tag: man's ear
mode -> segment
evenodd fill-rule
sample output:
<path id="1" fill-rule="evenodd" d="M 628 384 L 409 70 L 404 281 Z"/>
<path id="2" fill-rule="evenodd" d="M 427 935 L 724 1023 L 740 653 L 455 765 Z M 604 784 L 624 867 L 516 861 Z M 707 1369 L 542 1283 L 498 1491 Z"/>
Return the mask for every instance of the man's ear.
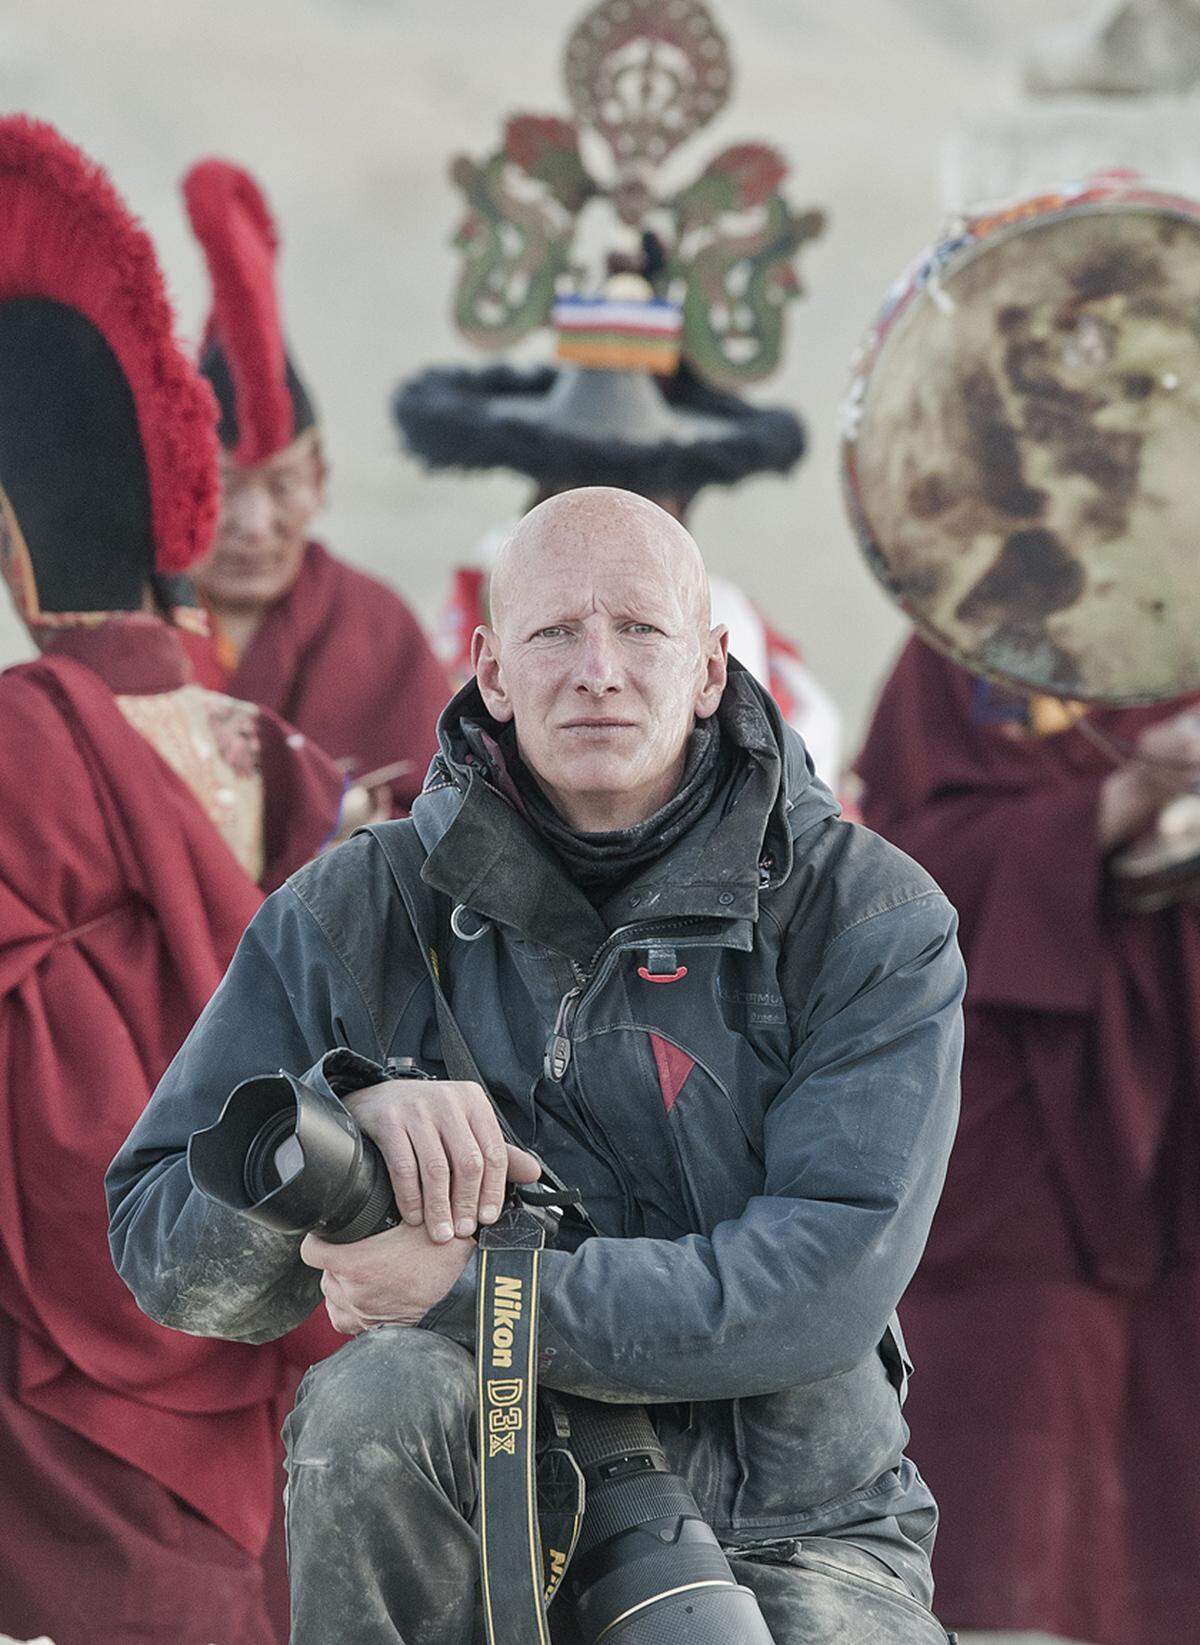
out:
<path id="1" fill-rule="evenodd" d="M 485 624 L 475 627 L 471 641 L 471 660 L 474 674 L 486 707 L 495 720 L 505 723 L 513 719 L 513 710 L 504 682 L 499 653 L 499 642 L 494 630 Z"/>
<path id="2" fill-rule="evenodd" d="M 314 430 L 310 454 L 312 466 L 311 471 L 317 500 L 316 511 L 324 510 L 326 502 L 328 467 L 320 435 Z"/>
<path id="3" fill-rule="evenodd" d="M 719 706 L 727 681 L 728 643 L 728 629 L 722 624 L 710 630 L 704 645 L 704 673 L 694 706 L 695 715 L 699 719 L 710 718 Z"/>

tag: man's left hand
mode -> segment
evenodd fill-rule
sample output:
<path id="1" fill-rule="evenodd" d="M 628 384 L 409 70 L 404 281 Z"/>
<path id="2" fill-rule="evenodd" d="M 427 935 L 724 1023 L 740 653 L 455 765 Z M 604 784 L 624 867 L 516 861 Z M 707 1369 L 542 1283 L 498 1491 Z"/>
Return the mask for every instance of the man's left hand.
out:
<path id="1" fill-rule="evenodd" d="M 457 1238 L 447 1243 L 433 1243 L 423 1225 L 402 1225 L 350 1244 L 333 1244 L 310 1232 L 299 1247 L 303 1262 L 322 1271 L 321 1287 L 332 1326 L 350 1337 L 382 1323 L 417 1324 L 427 1311 L 447 1295 L 466 1267 L 476 1246 L 472 1238 Z"/>

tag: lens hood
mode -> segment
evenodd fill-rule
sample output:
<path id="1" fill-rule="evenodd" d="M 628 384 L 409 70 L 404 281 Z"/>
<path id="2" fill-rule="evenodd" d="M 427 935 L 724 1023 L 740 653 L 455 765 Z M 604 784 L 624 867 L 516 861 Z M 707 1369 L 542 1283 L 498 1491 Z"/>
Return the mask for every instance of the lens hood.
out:
<path id="1" fill-rule="evenodd" d="M 317 1230 L 333 1241 L 346 1242 L 374 1233 L 394 1220 L 395 1209 L 386 1168 L 377 1147 L 365 1137 L 343 1104 L 284 1072 L 245 1080 L 230 1094 L 215 1124 L 194 1133 L 188 1142 L 187 1163 L 193 1185 L 207 1197 L 278 1232 L 297 1235 Z M 285 1175 L 264 1167 L 263 1153 L 294 1137 L 291 1167 Z"/>

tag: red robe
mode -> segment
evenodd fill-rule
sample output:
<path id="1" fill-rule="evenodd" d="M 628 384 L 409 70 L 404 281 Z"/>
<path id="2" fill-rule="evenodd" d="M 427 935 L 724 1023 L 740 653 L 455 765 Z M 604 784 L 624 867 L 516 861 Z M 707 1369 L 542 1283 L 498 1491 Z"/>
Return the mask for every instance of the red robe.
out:
<path id="1" fill-rule="evenodd" d="M 204 681 L 234 696 L 272 709 L 338 759 L 352 761 L 351 776 L 360 775 L 404 759 L 409 767 L 391 784 L 395 808 L 406 813 L 420 790 L 436 745 L 436 721 L 453 690 L 414 615 L 391 588 L 330 555 L 322 545 L 309 542 L 297 581 L 268 613 L 231 674 L 220 671 Z"/>
<path id="2" fill-rule="evenodd" d="M 124 718 L 99 668 L 120 692 L 147 693 L 181 684 L 179 655 L 152 624 L 147 639 L 71 632 L 58 644 L 76 656 L 52 655 L 0 675 L 0 772 L 8 798 L 0 841 L 0 1149 L 0 1630 L 23 1638 L 45 1631 L 60 1645 L 112 1645 L 127 1638 L 186 1645 L 267 1645 L 258 1562 L 274 1506 L 277 1401 L 294 1379 L 283 1350 L 193 1338 L 161 1328 L 141 1314 L 108 1259 L 103 1173 L 219 979 L 261 897 L 187 787 Z M 268 798 L 269 875 L 276 882 L 310 856 L 335 828 L 342 784 L 330 761 L 267 714 L 259 717 L 263 764 L 277 785 Z"/>
<path id="3" fill-rule="evenodd" d="M 969 976 L 962 1123 L 927 1251 L 901 1312 L 918 1370 L 907 1408 L 913 1455 L 939 1498 L 943 1516 L 934 1563 L 940 1617 L 954 1628 L 1040 1630 L 1102 1645 L 1155 1645 L 1196 1637 L 1200 1607 L 1200 1014 L 1200 906 L 1124 915 L 1109 900 L 1096 828 L 1098 795 L 1113 764 L 1076 729 L 1037 739 L 987 722 L 985 687 L 914 639 L 887 684 L 859 763 L 865 821 L 927 866 L 958 908 Z M 1179 711 L 1178 704 L 1094 714 L 1094 724 L 1128 744 L 1150 723 Z"/>

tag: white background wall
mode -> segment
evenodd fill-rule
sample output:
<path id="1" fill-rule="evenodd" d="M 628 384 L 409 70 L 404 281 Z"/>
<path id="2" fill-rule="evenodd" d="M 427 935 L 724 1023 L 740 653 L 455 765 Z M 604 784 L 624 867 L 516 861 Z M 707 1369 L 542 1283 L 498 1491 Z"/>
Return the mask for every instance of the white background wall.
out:
<path id="1" fill-rule="evenodd" d="M 458 263 L 448 241 L 462 213 L 445 168 L 453 151 L 487 152 L 510 110 L 568 113 L 559 73 L 561 47 L 581 0 L 41 0 L 0 0 L 0 106 L 48 117 L 104 164 L 156 238 L 187 334 L 198 335 L 207 305 L 200 258 L 187 232 L 176 181 L 190 162 L 208 152 L 238 159 L 262 176 L 284 232 L 283 281 L 292 344 L 320 402 L 333 468 L 333 498 L 325 534 L 340 553 L 397 582 L 425 616 L 437 608 L 447 569 L 496 520 L 521 508 L 527 489 L 515 476 L 430 478 L 399 452 L 385 409 L 394 382 L 425 364 L 473 358 L 450 324 L 449 302 Z M 725 143 L 751 137 L 775 142 L 792 161 L 791 198 L 827 207 L 832 225 L 802 261 L 809 297 L 792 306 L 786 368 L 758 394 L 799 406 L 810 425 L 811 452 L 792 479 L 758 479 L 729 494 L 706 493 L 692 523 L 713 568 L 734 577 L 796 637 L 843 707 L 853 741 L 904 628 L 861 564 L 842 514 L 837 463 L 837 411 L 850 354 L 892 277 L 940 227 L 939 150 L 962 123 L 1015 102 L 1015 63 L 1033 27 L 1079 14 L 1083 0 L 717 0 L 738 73 L 731 107 L 679 157 L 693 171 Z M 5 611 L 0 619 L 0 663 L 25 655 L 24 637 Z"/>

